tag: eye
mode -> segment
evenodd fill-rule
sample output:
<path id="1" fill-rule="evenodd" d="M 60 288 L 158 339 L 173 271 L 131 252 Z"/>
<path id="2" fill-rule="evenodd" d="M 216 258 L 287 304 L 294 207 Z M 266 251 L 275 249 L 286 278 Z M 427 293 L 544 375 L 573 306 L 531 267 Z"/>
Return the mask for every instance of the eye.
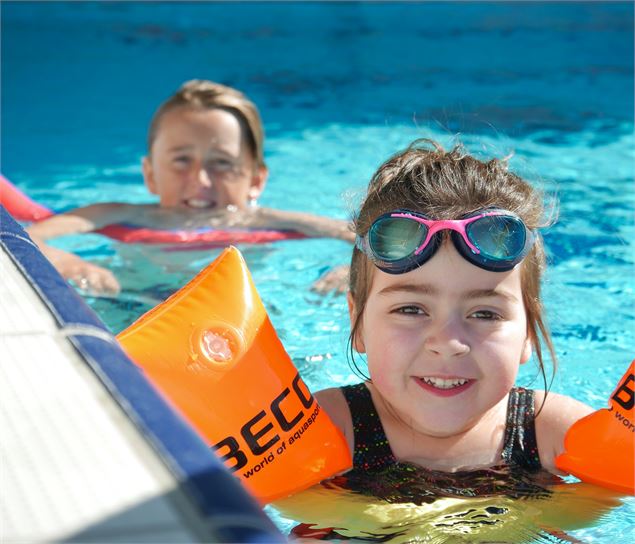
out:
<path id="1" fill-rule="evenodd" d="M 234 162 L 228 159 L 222 158 L 218 158 L 208 162 L 206 166 L 209 170 L 221 172 L 225 172 L 232 171 L 235 167 Z"/>
<path id="2" fill-rule="evenodd" d="M 484 320 L 501 320 L 504 318 L 500 314 L 494 311 L 490 310 L 478 310 L 471 313 L 469 317 Z"/>
<path id="3" fill-rule="evenodd" d="M 405 305 L 397 308 L 392 312 L 399 315 L 424 315 L 422 316 L 428 315 L 424 309 L 419 306 L 413 305 Z"/>
<path id="4" fill-rule="evenodd" d="M 190 156 L 184 155 L 178 155 L 180 156 L 175 156 L 172 160 L 173 164 L 178 168 L 185 168 L 189 166 L 192 162 L 192 158 Z"/>

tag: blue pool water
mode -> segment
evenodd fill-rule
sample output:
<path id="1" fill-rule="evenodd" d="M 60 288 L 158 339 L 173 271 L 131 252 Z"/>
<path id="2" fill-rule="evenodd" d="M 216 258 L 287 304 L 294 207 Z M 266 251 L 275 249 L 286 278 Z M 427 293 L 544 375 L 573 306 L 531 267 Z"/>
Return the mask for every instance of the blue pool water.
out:
<path id="1" fill-rule="evenodd" d="M 372 172 L 385 158 L 417 137 L 432 137 L 450 146 L 456 133 L 474 154 L 503 156 L 513 152 L 512 167 L 560 199 L 559 222 L 545 233 L 551 264 L 545 283 L 545 302 L 561 366 L 553 388 L 600 408 L 635 354 L 635 178 L 633 110 L 633 3 L 469 3 L 465 4 L 297 3 L 2 3 L 2 172 L 39 202 L 59 211 L 98 200 L 152 201 L 141 184 L 140 167 L 147 125 L 156 106 L 187 79 L 200 76 L 242 88 L 260 106 L 267 132 L 266 158 L 272 174 L 261 205 L 314 212 L 340 218 L 349 218 Z M 242 248 L 262 297 L 284 345 L 312 389 L 356 380 L 346 362 L 347 314 L 344 296 L 318 296 L 309 289 L 322 272 L 349 259 L 350 246 L 333 240 L 305 240 Z M 125 287 L 120 299 L 86 299 L 115 333 L 177 289 L 217 255 L 218 251 L 168 252 L 152 247 L 126 246 L 95 235 L 61 238 L 54 244 L 113 269 Z M 635 505 L 631 499 L 596 525 L 571 534 L 584 542 L 604 542 L 635 531 Z M 528 384 L 536 373 L 526 364 L 520 379 Z M 276 522 L 286 529 L 291 523 L 276 516 Z"/>

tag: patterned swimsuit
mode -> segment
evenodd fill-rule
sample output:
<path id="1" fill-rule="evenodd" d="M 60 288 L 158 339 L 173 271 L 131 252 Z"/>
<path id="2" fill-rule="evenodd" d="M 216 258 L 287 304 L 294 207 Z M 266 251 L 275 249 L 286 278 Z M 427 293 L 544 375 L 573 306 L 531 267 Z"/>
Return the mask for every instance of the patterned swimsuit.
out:
<path id="1" fill-rule="evenodd" d="M 355 448 L 353 458 L 354 469 L 371 470 L 380 470 L 397 463 L 374 405 L 370 392 L 364 383 L 341 387 L 352 416 Z M 502 458 L 505 464 L 521 468 L 530 472 L 538 471 L 541 467 L 537 445 L 534 420 L 534 391 L 521 388 L 513 388 L 509 395 L 504 443 Z"/>
<path id="2" fill-rule="evenodd" d="M 516 387 L 510 392 L 507 413 L 502 460 L 508 473 L 499 469 L 467 471 L 450 474 L 418 467 L 414 471 L 411 465 L 399 463 L 392 452 L 369 391 L 364 383 L 341 388 L 352 415 L 355 447 L 353 458 L 353 469 L 342 476 L 334 478 L 335 486 L 373 497 L 378 501 L 390 503 L 417 504 L 432 503 L 439 497 L 447 496 L 471 498 L 480 496 L 505 495 L 509 497 L 548 496 L 550 492 L 532 480 L 541 469 L 536 440 L 534 420 L 534 391 Z M 291 531 L 291 535 L 307 539 L 326 540 L 348 539 L 332 528 L 317 528 L 309 524 L 300 524 Z M 488 509 L 483 517 L 487 518 L 492 513 Z"/>

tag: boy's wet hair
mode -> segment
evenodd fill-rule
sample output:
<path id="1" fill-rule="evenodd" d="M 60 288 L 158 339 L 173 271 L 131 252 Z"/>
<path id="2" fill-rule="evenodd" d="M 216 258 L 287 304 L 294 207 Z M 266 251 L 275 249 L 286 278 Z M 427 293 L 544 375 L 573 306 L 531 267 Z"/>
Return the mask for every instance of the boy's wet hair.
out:
<path id="1" fill-rule="evenodd" d="M 166 113 L 179 107 L 187 107 L 195 110 L 222 109 L 234 115 L 240 124 L 243 137 L 259 167 L 265 166 L 264 157 L 264 131 L 259 112 L 254 103 L 247 98 L 243 93 L 233 88 L 207 80 L 191 80 L 182 84 L 178 91 L 160 105 L 153 117 L 150 124 L 147 143 L 149 156 L 158 132 L 161 120 Z"/>
<path id="2" fill-rule="evenodd" d="M 420 212 L 434 219 L 456 219 L 483 208 L 493 207 L 510 211 L 519 216 L 530 230 L 546 226 L 543 194 L 517 175 L 509 171 L 506 160 L 493 159 L 485 162 L 469 155 L 460 144 L 448 152 L 433 140 L 421 139 L 414 142 L 406 149 L 394 155 L 382 164 L 371 178 L 366 195 L 354 220 L 354 228 L 357 235 L 364 235 L 378 216 L 402 208 Z M 545 255 L 542 241 L 540 236 L 521 264 L 521 283 L 529 336 L 545 385 L 545 390 L 549 388 L 541 345 L 541 337 L 551 356 L 555 374 L 556 358 L 550 334 L 545 323 L 540 295 L 541 276 L 545 268 Z M 356 311 L 350 337 L 350 353 L 354 365 L 353 340 L 359 332 L 375 268 L 372 262 L 356 247 L 352 256 L 349 285 Z M 356 365 L 356 370 L 363 375 Z"/>

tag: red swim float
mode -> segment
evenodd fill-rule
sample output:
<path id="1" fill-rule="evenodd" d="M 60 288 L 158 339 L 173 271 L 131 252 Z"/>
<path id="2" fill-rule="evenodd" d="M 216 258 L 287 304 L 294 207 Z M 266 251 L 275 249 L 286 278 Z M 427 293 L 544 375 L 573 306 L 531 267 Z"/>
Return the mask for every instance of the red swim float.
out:
<path id="1" fill-rule="evenodd" d="M 20 191 L 6 178 L 0 173 L 0 204 L 6 208 L 16 220 L 23 221 L 39 221 L 47 218 L 55 214 L 51 210 L 33 201 L 26 195 Z"/>
<path id="2" fill-rule="evenodd" d="M 167 230 L 155 229 L 129 224 L 113 224 L 94 231 L 125 243 L 164 244 L 204 244 L 208 247 L 223 247 L 229 244 L 259 244 L 285 240 L 307 238 L 304 234 L 297 232 L 266 229 L 228 229 L 220 230 L 211 228 L 204 228 L 189 230 Z M 53 211 L 35 202 L 19 190 L 6 178 L 0 174 L 0 202 L 18 221 L 40 221 L 54 215 Z"/>

